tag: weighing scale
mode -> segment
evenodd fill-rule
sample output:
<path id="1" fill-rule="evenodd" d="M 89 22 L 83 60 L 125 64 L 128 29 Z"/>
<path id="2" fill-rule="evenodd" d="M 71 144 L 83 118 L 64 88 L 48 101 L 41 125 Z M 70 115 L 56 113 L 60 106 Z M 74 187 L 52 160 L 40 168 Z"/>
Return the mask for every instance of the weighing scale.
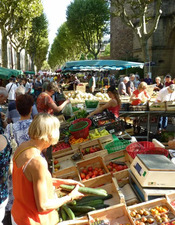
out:
<path id="1" fill-rule="evenodd" d="M 140 154 L 135 157 L 130 167 L 132 173 L 142 187 L 159 188 L 175 188 L 175 164 L 169 160 L 166 156 L 162 155 L 144 154 Z"/>

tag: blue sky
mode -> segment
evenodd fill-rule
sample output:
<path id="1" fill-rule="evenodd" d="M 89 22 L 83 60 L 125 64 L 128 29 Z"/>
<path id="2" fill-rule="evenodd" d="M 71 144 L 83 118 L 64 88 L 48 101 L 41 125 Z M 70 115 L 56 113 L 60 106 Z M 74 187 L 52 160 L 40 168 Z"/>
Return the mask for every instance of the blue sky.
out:
<path id="1" fill-rule="evenodd" d="M 45 14 L 46 14 L 49 24 L 49 41 L 50 45 L 52 44 L 54 39 L 56 35 L 57 30 L 66 20 L 66 10 L 68 5 L 70 4 L 71 0 L 42 0 L 43 5 Z"/>

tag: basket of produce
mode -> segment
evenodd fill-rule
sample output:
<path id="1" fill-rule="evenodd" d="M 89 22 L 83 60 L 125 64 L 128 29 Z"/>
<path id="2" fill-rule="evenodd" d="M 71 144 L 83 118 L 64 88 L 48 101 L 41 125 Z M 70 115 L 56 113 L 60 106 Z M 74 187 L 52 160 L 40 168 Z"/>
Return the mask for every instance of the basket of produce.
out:
<path id="1" fill-rule="evenodd" d="M 167 150 L 163 148 L 158 147 L 154 147 L 150 149 L 145 152 L 147 154 L 156 154 L 165 155 L 167 158 L 169 154 L 168 150 Z"/>
<path id="2" fill-rule="evenodd" d="M 126 149 L 126 148 L 130 143 L 130 141 L 126 140 L 113 140 L 115 141 L 108 143 L 109 144 L 105 145 L 105 149 L 107 149 L 108 153 L 108 154 L 118 151 Z"/>
<path id="3" fill-rule="evenodd" d="M 131 157 L 134 158 L 135 158 L 137 154 L 144 154 L 148 151 L 155 147 L 154 143 L 146 141 L 140 141 L 142 142 L 138 142 L 132 143 L 126 147 L 126 150 Z"/>
<path id="4" fill-rule="evenodd" d="M 92 124 L 92 121 L 90 119 L 86 118 L 79 118 L 81 119 L 77 119 L 72 122 L 72 124 L 78 123 L 79 122 L 84 121 L 88 122 L 88 125 L 89 129 Z"/>
<path id="5" fill-rule="evenodd" d="M 70 133 L 76 138 L 78 139 L 79 138 L 86 138 L 89 134 L 89 128 L 88 124 L 89 125 L 87 121 L 81 121 L 79 122 L 78 122 L 74 124 L 72 124 L 69 128 Z"/>
<path id="6" fill-rule="evenodd" d="M 96 108 L 98 105 L 99 101 L 95 100 L 85 100 L 86 109 L 87 108 Z"/>

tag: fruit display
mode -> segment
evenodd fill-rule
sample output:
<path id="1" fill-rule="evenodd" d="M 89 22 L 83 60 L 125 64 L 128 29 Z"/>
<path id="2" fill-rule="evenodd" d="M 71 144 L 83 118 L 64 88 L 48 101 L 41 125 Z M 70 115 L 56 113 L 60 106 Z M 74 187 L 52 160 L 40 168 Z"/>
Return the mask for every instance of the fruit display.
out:
<path id="1" fill-rule="evenodd" d="M 69 142 L 71 145 L 79 143 L 85 142 L 89 140 L 87 137 L 86 139 L 82 138 L 76 139 L 72 136 L 70 136 L 69 141 Z"/>
<path id="2" fill-rule="evenodd" d="M 144 208 L 137 210 L 136 209 L 131 211 L 130 214 L 133 220 L 136 225 L 154 224 L 162 224 L 167 223 L 171 224 L 170 222 L 174 219 L 175 215 L 171 212 L 167 206 L 163 205 L 159 206 L 158 206 L 151 208 L 146 209 Z"/>
<path id="3" fill-rule="evenodd" d="M 90 140 L 91 139 L 95 139 L 105 136 L 109 135 L 109 132 L 108 131 L 104 129 L 100 131 L 97 129 L 93 130 L 95 131 L 89 133 Z"/>
<path id="4" fill-rule="evenodd" d="M 84 156 L 85 155 L 96 152 L 102 150 L 100 149 L 102 148 L 98 147 L 93 146 L 95 147 L 90 147 L 82 149 L 81 152 Z"/>
<path id="5" fill-rule="evenodd" d="M 53 146 L 53 151 L 51 152 L 55 152 L 66 149 L 71 147 L 69 143 L 61 142 L 60 141 L 57 145 Z"/>
<path id="6" fill-rule="evenodd" d="M 121 171 L 128 168 L 127 165 L 123 165 L 119 163 L 115 162 L 111 162 L 108 164 L 107 165 L 108 170 L 112 173 L 116 172 Z"/>
<path id="7" fill-rule="evenodd" d="M 104 169 L 100 167 L 97 167 L 93 168 L 92 166 L 88 166 L 90 167 L 87 167 L 81 170 L 80 175 L 81 179 L 84 181 L 89 179 L 94 178 L 98 176 L 100 176 L 104 174 L 105 174 Z"/>

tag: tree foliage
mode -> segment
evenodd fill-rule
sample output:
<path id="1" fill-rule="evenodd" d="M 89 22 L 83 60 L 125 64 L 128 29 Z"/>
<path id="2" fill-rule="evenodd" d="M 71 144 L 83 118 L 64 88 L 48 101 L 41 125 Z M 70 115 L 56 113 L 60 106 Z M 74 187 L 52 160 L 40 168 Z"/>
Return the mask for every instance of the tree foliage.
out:
<path id="1" fill-rule="evenodd" d="M 44 13 L 43 13 L 38 17 L 34 18 L 32 22 L 31 34 L 27 44 L 27 50 L 32 60 L 32 69 L 34 69 L 34 64 L 36 65 L 38 70 L 40 70 L 41 67 L 43 62 L 46 58 L 48 49 L 49 48 L 48 33 L 48 22 L 46 17 Z"/>
<path id="2" fill-rule="evenodd" d="M 123 22 L 132 29 L 138 38 L 139 41 L 142 49 L 143 57 L 144 62 L 149 61 L 148 48 L 147 44 L 148 40 L 156 30 L 158 26 L 159 20 L 162 12 L 161 10 L 162 0 L 111 0 L 112 11 L 112 15 L 120 17 Z"/>
<path id="3" fill-rule="evenodd" d="M 49 55 L 48 61 L 51 68 L 53 68 L 64 63 L 65 62 L 69 60 L 75 60 L 79 59 L 83 51 L 84 53 L 85 49 L 85 48 L 83 44 L 80 40 L 76 39 L 71 33 L 67 25 L 67 22 L 66 22 L 61 25 L 57 32 L 57 36 L 55 38 L 50 50 Z"/>
<path id="4" fill-rule="evenodd" d="M 89 53 L 93 54 L 96 59 L 98 55 L 99 54 L 102 43 L 102 39 L 104 35 L 104 34 L 108 33 L 109 23 L 109 6 L 107 1 L 103 0 L 74 0 L 68 7 L 66 12 L 67 16 L 67 22 L 68 26 L 71 31 L 71 32 L 75 37 L 83 42 L 89 52 Z"/>
<path id="5" fill-rule="evenodd" d="M 14 33 L 22 27 L 29 23 L 34 18 L 42 13 L 43 8 L 41 2 L 41 0 L 1 0 L 0 3 L 0 28 L 2 36 L 2 62 L 3 66 L 7 67 L 7 37 L 10 36 L 12 37 Z"/>

